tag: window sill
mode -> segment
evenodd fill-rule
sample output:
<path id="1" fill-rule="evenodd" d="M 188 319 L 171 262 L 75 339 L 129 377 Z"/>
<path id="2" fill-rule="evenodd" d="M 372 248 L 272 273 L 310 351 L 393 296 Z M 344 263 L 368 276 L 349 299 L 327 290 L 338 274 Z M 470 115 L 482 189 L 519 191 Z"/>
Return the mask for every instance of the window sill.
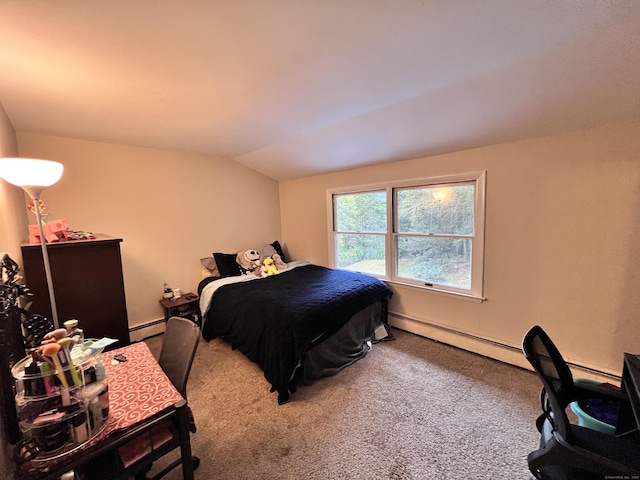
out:
<path id="1" fill-rule="evenodd" d="M 454 297 L 455 299 L 477 303 L 482 303 L 488 300 L 486 298 L 475 295 L 439 289 L 435 287 L 431 287 L 418 285 L 402 282 L 395 280 L 384 280 L 387 284 L 425 291 L 438 295 L 450 297 Z"/>

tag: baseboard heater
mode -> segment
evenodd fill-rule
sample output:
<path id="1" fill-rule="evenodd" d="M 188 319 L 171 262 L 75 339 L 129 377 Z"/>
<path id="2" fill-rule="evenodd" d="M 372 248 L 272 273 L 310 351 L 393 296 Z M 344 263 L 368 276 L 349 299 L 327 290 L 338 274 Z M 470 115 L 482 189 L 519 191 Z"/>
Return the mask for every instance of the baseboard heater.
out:
<path id="1" fill-rule="evenodd" d="M 137 325 L 128 329 L 130 333 L 155 326 L 155 325 L 164 324 L 164 319 L 159 319 L 154 321 L 142 324 Z"/>
<path id="2" fill-rule="evenodd" d="M 133 326 L 129 328 L 129 333 L 130 341 L 134 342 L 141 341 L 147 338 L 163 333 L 165 328 L 165 322 L 164 318 L 160 318 L 149 322 Z"/>
<path id="3" fill-rule="evenodd" d="M 415 318 L 399 312 L 389 311 L 390 320 L 393 317 L 403 320 L 417 323 L 436 330 L 460 337 L 467 338 L 476 342 L 481 342 L 490 346 L 505 350 L 511 355 L 515 354 L 524 359 L 521 347 L 512 345 L 492 339 L 487 338 L 474 334 L 420 319 Z M 567 361 L 567 363 L 570 367 L 592 375 L 597 377 L 601 377 L 619 382 L 622 378 L 618 375 L 591 367 Z M 473 352 L 519 366 L 523 366 L 506 360 L 501 357 L 497 358 L 489 354 L 485 354 L 480 352 Z M 431 338 L 426 335 L 422 335 L 435 341 L 450 344 L 440 338 Z M 465 349 L 459 345 L 451 344 L 453 347 Z M 406 330 L 419 335 L 417 331 Z M 528 363 L 524 366 L 530 369 Z"/>

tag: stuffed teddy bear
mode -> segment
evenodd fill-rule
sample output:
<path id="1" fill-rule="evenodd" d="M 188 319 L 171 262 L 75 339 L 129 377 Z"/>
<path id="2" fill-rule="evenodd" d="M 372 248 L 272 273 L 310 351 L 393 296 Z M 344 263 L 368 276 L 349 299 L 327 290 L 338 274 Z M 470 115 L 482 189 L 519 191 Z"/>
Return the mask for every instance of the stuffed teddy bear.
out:
<path id="1" fill-rule="evenodd" d="M 250 273 L 255 273 L 260 271 L 261 264 L 260 263 L 260 253 L 255 250 L 246 250 L 237 254 L 236 258 L 236 262 L 240 268 L 241 274 L 246 275 Z"/>
<path id="2" fill-rule="evenodd" d="M 272 245 L 266 245 L 259 250 L 260 254 L 260 265 L 262 266 L 264 260 L 269 257 L 273 257 L 273 255 L 277 254 L 277 253 L 275 249 Z"/>
<path id="3" fill-rule="evenodd" d="M 279 274 L 279 272 L 275 266 L 274 261 L 272 257 L 268 257 L 264 259 L 263 264 L 260 270 L 261 270 L 261 276 L 264 277 Z"/>
<path id="4" fill-rule="evenodd" d="M 279 254 L 276 253 L 272 255 L 272 258 L 274 262 L 275 268 L 279 271 L 287 268 L 287 266 L 282 260 Z"/>

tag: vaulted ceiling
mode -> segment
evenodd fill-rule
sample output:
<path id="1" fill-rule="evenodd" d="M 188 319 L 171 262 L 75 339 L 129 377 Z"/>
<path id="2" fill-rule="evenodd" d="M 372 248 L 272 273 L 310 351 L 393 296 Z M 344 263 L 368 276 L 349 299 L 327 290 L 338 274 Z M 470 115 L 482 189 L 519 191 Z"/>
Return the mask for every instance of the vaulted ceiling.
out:
<path id="1" fill-rule="evenodd" d="M 112 0 L 108 1 L 48 0 L 0 0 L 0 100 L 16 131 L 191 152 L 236 160 L 279 181 L 372 164 L 425 156 L 640 118 L 640 2 L 634 0 L 604 1 L 439 0 Z"/>

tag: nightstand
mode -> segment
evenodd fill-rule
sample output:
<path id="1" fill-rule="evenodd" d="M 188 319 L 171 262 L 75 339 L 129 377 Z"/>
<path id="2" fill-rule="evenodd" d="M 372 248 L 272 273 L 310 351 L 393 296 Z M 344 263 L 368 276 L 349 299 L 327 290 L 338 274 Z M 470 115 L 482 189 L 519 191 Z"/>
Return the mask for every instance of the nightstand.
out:
<path id="1" fill-rule="evenodd" d="M 187 318 L 193 321 L 200 327 L 202 322 L 201 313 L 199 307 L 199 296 L 190 292 L 181 294 L 183 295 L 176 300 L 170 301 L 173 299 L 160 299 L 159 302 L 164 309 L 165 317 L 165 323 L 172 316 Z"/>

